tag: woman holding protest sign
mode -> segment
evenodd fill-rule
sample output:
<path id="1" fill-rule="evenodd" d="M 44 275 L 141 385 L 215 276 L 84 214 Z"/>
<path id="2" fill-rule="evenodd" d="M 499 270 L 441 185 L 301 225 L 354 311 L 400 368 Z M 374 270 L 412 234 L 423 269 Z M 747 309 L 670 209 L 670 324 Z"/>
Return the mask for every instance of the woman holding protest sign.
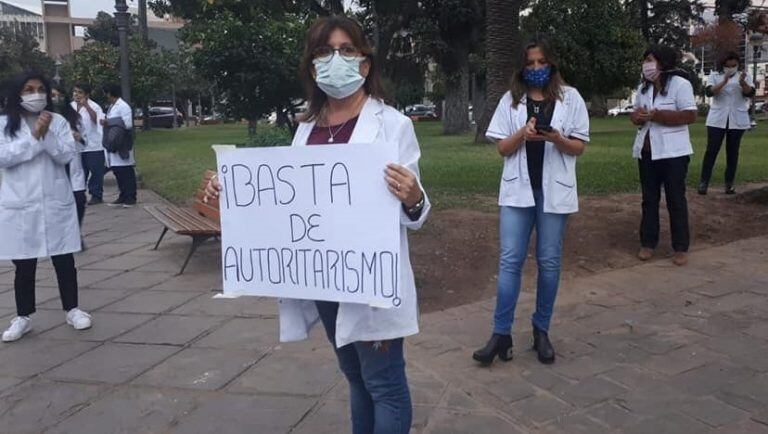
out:
<path id="1" fill-rule="evenodd" d="M 382 168 L 389 190 L 402 203 L 400 215 L 400 270 L 401 306 L 389 309 L 377 308 L 362 304 L 286 299 L 279 300 L 281 341 L 294 341 L 306 339 L 312 326 L 321 320 L 336 352 L 340 367 L 349 382 L 353 433 L 409 433 L 412 417 L 412 405 L 405 372 L 404 337 L 418 333 L 416 289 L 408 252 L 407 229 L 419 229 L 426 220 L 431 205 L 420 184 L 418 163 L 420 151 L 412 123 L 406 116 L 384 103 L 380 75 L 372 49 L 358 23 L 344 16 L 318 18 L 308 32 L 301 68 L 308 95 L 309 107 L 293 139 L 293 146 L 340 144 L 386 143 L 398 146 L 400 162 Z M 214 178 L 206 189 L 209 197 L 217 196 L 222 184 Z"/>
<path id="2" fill-rule="evenodd" d="M 526 258 L 532 231 L 536 228 L 536 252 L 538 275 L 535 312 L 532 317 L 533 333 L 533 346 L 541 363 L 554 363 L 555 351 L 549 339 L 548 332 L 559 284 L 562 247 L 568 215 L 577 212 L 576 160 L 584 151 L 589 140 L 589 119 L 585 103 L 577 90 L 566 85 L 560 74 L 555 54 L 545 40 L 537 37 L 524 46 L 521 55 L 521 69 L 513 76 L 511 90 L 502 96 L 485 136 L 497 143 L 498 151 L 504 159 L 499 198 L 500 212 L 500 259 L 493 333 L 486 345 L 474 352 L 473 359 L 487 365 L 497 357 L 505 361 L 512 359 L 512 343 L 511 330 L 521 286 L 522 269 Z"/>

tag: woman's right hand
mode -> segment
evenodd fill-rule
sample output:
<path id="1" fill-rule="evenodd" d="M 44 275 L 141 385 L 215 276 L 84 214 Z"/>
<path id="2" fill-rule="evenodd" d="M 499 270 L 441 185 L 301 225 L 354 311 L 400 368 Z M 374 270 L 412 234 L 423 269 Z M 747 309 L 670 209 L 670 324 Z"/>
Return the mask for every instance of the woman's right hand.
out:
<path id="1" fill-rule="evenodd" d="M 52 114 L 46 111 L 44 111 L 39 114 L 33 133 L 32 133 L 34 138 L 39 140 L 39 139 L 43 138 L 48 131 L 52 120 Z"/>
<path id="2" fill-rule="evenodd" d="M 219 193 L 222 189 L 222 186 L 218 179 L 218 175 L 214 175 L 207 183 L 204 191 L 205 194 L 203 198 L 203 202 L 207 204 L 209 200 L 217 199 L 219 197 Z"/>
<path id="3" fill-rule="evenodd" d="M 524 141 L 545 141 L 547 138 L 537 133 L 536 128 L 535 129 L 537 120 L 535 117 L 531 117 L 524 127 L 523 130 L 523 137 Z"/>

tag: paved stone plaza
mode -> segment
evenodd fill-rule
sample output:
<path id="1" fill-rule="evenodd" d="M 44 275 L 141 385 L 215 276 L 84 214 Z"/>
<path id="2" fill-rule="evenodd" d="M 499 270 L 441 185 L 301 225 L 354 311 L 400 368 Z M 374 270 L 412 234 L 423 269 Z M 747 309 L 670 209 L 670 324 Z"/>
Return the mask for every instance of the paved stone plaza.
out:
<path id="1" fill-rule="evenodd" d="M 270 298 L 212 299 L 220 288 L 218 244 L 211 241 L 193 258 L 184 276 L 176 276 L 191 241 L 186 237 L 168 237 L 157 252 L 151 249 L 162 228 L 140 208 L 114 209 L 102 206 L 89 208 L 84 223 L 88 250 L 78 255 L 81 307 L 93 314 L 95 327 L 80 333 L 65 324 L 50 262 L 40 263 L 37 297 L 38 311 L 33 317 L 33 332 L 17 343 L 0 344 L 0 433 L 349 433 L 346 385 L 336 367 L 333 354 L 319 328 L 310 342 L 280 345 L 277 341 L 276 303 Z M 693 253 L 690 266 L 678 269 L 665 260 L 569 282 L 561 290 L 551 334 L 559 355 L 556 365 L 541 366 L 529 348 L 532 293 L 521 296 L 514 362 L 480 368 L 471 359 L 471 351 L 488 339 L 493 299 L 421 317 L 422 333 L 407 340 L 409 375 L 415 406 L 414 433 L 695 433 L 768 433 L 768 237 L 758 237 Z M 14 314 L 11 263 L 0 263 L 0 320 L 4 328 Z M 141 190 L 139 200 L 145 204 L 161 201 L 153 193 Z"/>

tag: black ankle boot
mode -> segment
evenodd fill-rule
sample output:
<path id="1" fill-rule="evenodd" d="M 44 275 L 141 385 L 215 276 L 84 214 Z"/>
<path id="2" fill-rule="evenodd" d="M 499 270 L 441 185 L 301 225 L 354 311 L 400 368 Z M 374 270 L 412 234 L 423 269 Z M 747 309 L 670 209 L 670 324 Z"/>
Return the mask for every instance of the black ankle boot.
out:
<path id="1" fill-rule="evenodd" d="M 708 183 L 701 181 L 698 186 L 698 188 L 697 190 L 699 195 L 706 195 L 707 193 L 708 187 Z"/>
<path id="2" fill-rule="evenodd" d="M 736 193 L 735 189 L 732 184 L 728 184 L 728 182 L 725 186 L 725 194 L 727 194 L 731 195 Z"/>
<path id="3" fill-rule="evenodd" d="M 555 360 L 555 351 L 548 337 L 548 333 L 533 327 L 533 340 L 534 338 L 533 349 L 537 352 L 539 361 L 544 364 L 552 364 Z"/>
<path id="4" fill-rule="evenodd" d="M 493 362 L 494 358 L 498 355 L 500 360 L 505 361 L 512 360 L 512 350 L 513 344 L 511 335 L 493 334 L 490 339 L 484 347 L 478 350 L 473 353 L 473 359 L 484 364 L 489 364 Z"/>

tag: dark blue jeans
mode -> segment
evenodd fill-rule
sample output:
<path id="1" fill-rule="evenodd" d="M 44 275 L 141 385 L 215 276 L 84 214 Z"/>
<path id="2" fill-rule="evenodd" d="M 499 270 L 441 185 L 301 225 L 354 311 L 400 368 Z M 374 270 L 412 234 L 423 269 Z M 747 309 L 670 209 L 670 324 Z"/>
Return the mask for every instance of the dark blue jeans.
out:
<path id="1" fill-rule="evenodd" d="M 83 168 L 88 187 L 89 192 L 91 196 L 99 199 L 103 199 L 103 183 L 105 172 L 105 156 L 103 151 L 91 151 L 81 153 L 82 158 Z"/>
<path id="2" fill-rule="evenodd" d="M 534 190 L 535 206 L 526 208 L 502 206 L 500 212 L 500 258 L 497 288 L 497 299 L 494 318 L 494 334 L 510 334 L 521 287 L 522 271 L 527 255 L 528 247 L 532 232 L 535 226 L 537 236 L 536 255 L 538 270 L 536 308 L 532 318 L 533 325 L 540 330 L 548 332 L 558 289 L 560 279 L 562 246 L 568 215 L 545 213 L 543 209 L 543 195 L 541 190 Z"/>
<path id="3" fill-rule="evenodd" d="M 339 304 L 334 302 L 317 301 L 316 305 L 329 339 L 335 350 L 341 370 L 346 377 L 350 387 L 350 403 L 353 434 L 404 434 L 409 433 L 412 419 L 412 404 L 406 377 L 403 350 L 403 337 L 382 343 L 364 342 L 355 342 L 338 349 L 335 344 L 336 322 Z"/>

